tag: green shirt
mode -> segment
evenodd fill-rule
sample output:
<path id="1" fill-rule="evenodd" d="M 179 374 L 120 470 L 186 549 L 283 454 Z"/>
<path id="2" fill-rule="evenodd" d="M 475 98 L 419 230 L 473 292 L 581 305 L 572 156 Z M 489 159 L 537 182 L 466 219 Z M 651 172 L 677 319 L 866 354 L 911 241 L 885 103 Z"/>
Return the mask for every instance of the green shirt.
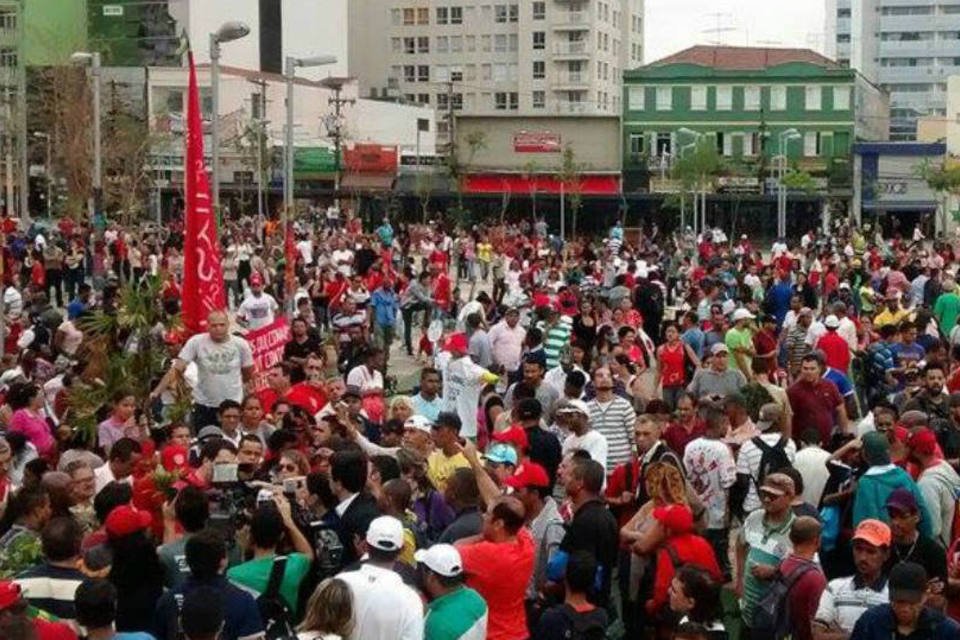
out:
<path id="1" fill-rule="evenodd" d="M 960 315 L 960 297 L 954 292 L 942 293 L 937 299 L 933 311 L 940 324 L 940 328 L 943 335 L 949 336 L 957 322 L 958 315 Z"/>
<path id="2" fill-rule="evenodd" d="M 433 601 L 428 606 L 425 621 L 424 640 L 485 640 L 487 633 L 487 605 L 483 598 L 474 590 L 464 586 Z"/>
<path id="3" fill-rule="evenodd" d="M 759 579 L 753 576 L 752 571 L 753 566 L 760 564 L 776 566 L 792 553 L 793 548 L 789 538 L 789 532 L 795 517 L 791 510 L 785 522 L 772 525 L 765 523 L 765 510 L 757 509 L 749 514 L 745 520 L 740 533 L 740 541 L 746 544 L 748 548 L 744 569 L 743 588 L 743 597 L 740 603 L 742 618 L 747 624 L 751 621 L 755 607 L 772 586 L 772 581 Z"/>
<path id="4" fill-rule="evenodd" d="M 266 590 L 273 564 L 274 556 L 270 555 L 248 561 L 228 569 L 227 576 L 230 581 L 254 591 L 259 595 Z M 303 554 L 295 552 L 287 555 L 287 561 L 280 589 L 280 595 L 290 609 L 296 616 L 300 585 L 310 569 L 310 560 Z"/>
<path id="5" fill-rule="evenodd" d="M 740 370 L 745 376 L 750 370 L 752 359 L 749 355 L 741 355 L 745 360 L 745 364 L 747 368 L 747 373 L 740 369 L 735 356 L 735 351 L 737 348 L 746 349 L 753 349 L 752 332 L 748 327 L 741 329 L 733 328 L 729 329 L 725 335 L 724 341 L 729 351 L 728 360 L 730 369 Z"/>

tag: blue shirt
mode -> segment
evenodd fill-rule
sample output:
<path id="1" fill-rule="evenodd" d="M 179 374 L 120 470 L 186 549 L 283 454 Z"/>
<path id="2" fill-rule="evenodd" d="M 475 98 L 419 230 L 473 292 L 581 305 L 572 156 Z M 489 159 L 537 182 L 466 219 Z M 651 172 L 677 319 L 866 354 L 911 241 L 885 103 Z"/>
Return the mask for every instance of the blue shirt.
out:
<path id="1" fill-rule="evenodd" d="M 925 357 L 925 349 L 916 342 L 908 344 L 900 343 L 896 343 L 891 347 L 898 366 L 903 367 L 909 364 L 916 364 Z"/>
<path id="2" fill-rule="evenodd" d="M 412 397 L 411 401 L 416 414 L 423 416 L 432 422 L 436 421 L 442 407 L 442 398 L 438 395 L 431 401 L 426 400 L 422 395 L 418 393 Z"/>
<path id="3" fill-rule="evenodd" d="M 381 287 L 374 291 L 370 298 L 370 304 L 374 312 L 374 324 L 381 326 L 393 326 L 396 320 L 397 311 L 399 306 L 397 297 L 392 289 L 385 289 Z"/>
<path id="4" fill-rule="evenodd" d="M 702 359 L 705 342 L 705 334 L 699 327 L 693 326 L 682 333 L 681 338 L 694 352 L 697 356 L 697 357 Z"/>
<path id="5" fill-rule="evenodd" d="M 392 226 L 386 222 L 379 227 L 378 227 L 376 231 L 381 243 L 384 247 L 388 247 L 392 244 L 394 233 Z"/>
<path id="6" fill-rule="evenodd" d="M 767 299 L 770 313 L 776 317 L 778 327 L 781 326 L 789 309 L 790 300 L 793 295 L 793 291 L 789 282 L 781 280 L 770 289 Z"/>
<path id="7" fill-rule="evenodd" d="M 854 389 L 852 384 L 847 376 L 838 370 L 833 368 L 828 367 L 822 377 L 827 380 L 834 383 L 842 397 L 846 398 L 854 393 Z"/>

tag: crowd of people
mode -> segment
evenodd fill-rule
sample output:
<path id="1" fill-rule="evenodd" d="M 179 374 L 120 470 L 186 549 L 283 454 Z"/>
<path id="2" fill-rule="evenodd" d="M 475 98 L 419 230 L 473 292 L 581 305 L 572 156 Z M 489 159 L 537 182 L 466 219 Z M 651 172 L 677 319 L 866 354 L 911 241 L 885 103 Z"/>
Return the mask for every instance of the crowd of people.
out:
<path id="1" fill-rule="evenodd" d="M 844 225 L 755 249 L 746 235 L 732 242 L 720 229 L 664 235 L 655 227 L 627 232 L 619 222 L 598 237 L 557 238 L 542 220 L 460 229 L 332 215 L 301 219 L 292 243 L 274 226 L 234 220 L 221 229 L 227 308 L 210 311 L 204 332 L 188 336 L 177 325 L 184 262 L 179 229 L 84 228 L 69 221 L 23 229 L 4 219 L 4 351 L 0 380 L 0 639 L 253 640 L 526 640 L 645 638 L 693 640 L 960 640 L 960 308 L 955 241 L 902 238 Z M 157 342 L 166 356 L 145 397 L 119 385 L 97 413 L 95 430 L 77 429 L 76 403 L 88 358 L 87 334 L 98 320 L 129 313 L 123 291 L 159 283 Z M 287 313 L 291 329 L 279 362 L 259 372 L 246 336 Z M 113 345 L 118 352 L 144 349 L 128 340 Z"/>

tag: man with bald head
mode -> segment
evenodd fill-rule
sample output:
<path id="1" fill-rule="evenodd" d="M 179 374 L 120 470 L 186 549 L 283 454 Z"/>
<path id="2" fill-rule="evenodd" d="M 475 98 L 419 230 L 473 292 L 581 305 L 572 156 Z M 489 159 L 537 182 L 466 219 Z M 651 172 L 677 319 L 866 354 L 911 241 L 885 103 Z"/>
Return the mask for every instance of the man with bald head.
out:
<path id="1" fill-rule="evenodd" d="M 529 531 L 524 528 L 525 510 L 521 501 L 514 496 L 504 496 L 489 504 L 483 516 L 482 534 L 461 540 L 457 545 L 468 586 L 475 589 L 488 604 L 488 640 L 524 640 L 529 637 L 524 600 L 527 585 L 533 572 L 534 558 L 534 545 Z"/>
<path id="2" fill-rule="evenodd" d="M 197 382 L 193 389 L 193 424 L 196 431 L 207 425 L 219 425 L 218 407 L 225 400 L 242 401 L 246 384 L 251 381 L 254 373 L 254 364 L 250 345 L 243 338 L 229 334 L 229 319 L 225 311 L 212 311 L 208 317 L 208 331 L 191 337 L 187 341 L 168 371 L 150 394 L 151 400 L 156 399 L 186 368 L 191 362 L 197 365 Z"/>

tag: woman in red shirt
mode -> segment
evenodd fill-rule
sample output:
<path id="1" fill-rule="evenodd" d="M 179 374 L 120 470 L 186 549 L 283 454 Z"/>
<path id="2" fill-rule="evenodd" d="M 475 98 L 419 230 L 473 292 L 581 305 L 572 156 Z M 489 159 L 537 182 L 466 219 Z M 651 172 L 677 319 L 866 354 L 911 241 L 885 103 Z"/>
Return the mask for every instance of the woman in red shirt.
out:
<path id="1" fill-rule="evenodd" d="M 665 326 L 664 335 L 666 342 L 657 348 L 656 356 L 659 365 L 657 373 L 657 386 L 662 385 L 662 398 L 672 410 L 676 407 L 676 401 L 688 382 L 686 374 L 686 362 L 687 358 L 695 367 L 699 365 L 699 360 L 689 345 L 680 340 L 678 328 L 675 323 L 670 322 Z"/>

